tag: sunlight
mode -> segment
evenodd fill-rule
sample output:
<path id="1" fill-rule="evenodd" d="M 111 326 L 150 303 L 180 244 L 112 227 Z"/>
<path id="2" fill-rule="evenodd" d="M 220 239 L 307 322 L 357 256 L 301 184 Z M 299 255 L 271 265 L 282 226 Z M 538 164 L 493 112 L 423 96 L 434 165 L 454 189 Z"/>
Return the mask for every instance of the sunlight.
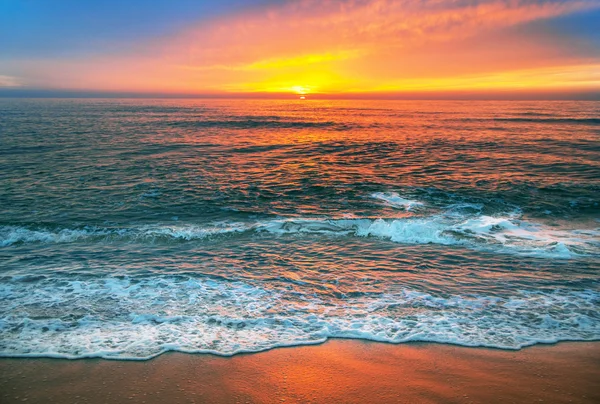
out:
<path id="1" fill-rule="evenodd" d="M 293 91 L 298 94 L 303 95 L 305 95 L 310 92 L 310 88 L 306 86 L 294 86 L 290 89 Z"/>

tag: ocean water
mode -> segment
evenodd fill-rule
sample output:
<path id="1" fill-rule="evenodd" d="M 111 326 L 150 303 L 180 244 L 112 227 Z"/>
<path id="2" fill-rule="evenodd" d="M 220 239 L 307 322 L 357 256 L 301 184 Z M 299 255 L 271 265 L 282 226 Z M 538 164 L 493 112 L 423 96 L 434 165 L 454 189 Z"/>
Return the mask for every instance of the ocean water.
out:
<path id="1" fill-rule="evenodd" d="M 171 350 L 229 355 L 291 345 L 314 344 L 336 337 L 392 342 L 423 341 L 511 349 L 566 340 L 599 340 L 600 332 L 600 102 L 363 101 L 2 99 L 0 103 L 0 356 L 91 357 L 143 360 Z"/>

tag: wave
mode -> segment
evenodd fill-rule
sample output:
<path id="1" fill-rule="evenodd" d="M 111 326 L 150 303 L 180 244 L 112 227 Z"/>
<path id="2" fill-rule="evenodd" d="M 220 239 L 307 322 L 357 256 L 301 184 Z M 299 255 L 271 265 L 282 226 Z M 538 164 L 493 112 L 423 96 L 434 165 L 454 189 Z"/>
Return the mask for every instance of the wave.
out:
<path id="1" fill-rule="evenodd" d="M 540 123 L 547 123 L 551 124 L 558 123 L 566 123 L 586 125 L 600 125 L 600 119 L 596 118 L 523 118 L 513 117 L 511 118 L 493 118 L 494 121 L 507 122 L 517 122 Z"/>
<path id="2" fill-rule="evenodd" d="M 347 130 L 349 125 L 337 122 L 329 121 L 300 121 L 277 119 L 273 117 L 266 119 L 259 117 L 244 119 L 206 120 L 182 121 L 163 122 L 165 125 L 175 127 L 208 128 L 239 129 L 255 129 L 260 128 L 277 129 L 328 128 L 336 130 Z"/>
<path id="3" fill-rule="evenodd" d="M 599 232 L 592 230 L 557 231 L 549 229 L 538 224 L 525 222 L 511 217 L 495 217 L 482 215 L 466 219 L 438 215 L 434 216 L 396 219 L 283 220 L 270 222 L 258 228 L 274 233 L 314 233 L 340 235 L 351 235 L 361 237 L 375 237 L 403 244 L 422 244 L 459 245 L 474 249 L 487 250 L 499 252 L 551 258 L 572 258 L 579 255 L 598 254 L 600 249 Z"/>
<path id="4" fill-rule="evenodd" d="M 167 225 L 144 226 L 123 228 L 106 228 L 94 226 L 87 226 L 80 228 L 71 228 L 53 229 L 45 227 L 36 228 L 28 226 L 0 226 L 0 247 L 22 244 L 37 243 L 69 243 L 81 241 L 104 241 L 108 242 L 115 241 L 143 241 L 180 240 L 187 241 L 205 239 L 220 235 L 245 231 L 249 228 L 241 224 L 232 223 L 228 224 L 216 224 L 204 226 L 190 224 L 181 226 Z"/>
<path id="5" fill-rule="evenodd" d="M 365 294 L 336 301 L 307 287 L 300 296 L 286 288 L 269 285 L 269 289 L 243 282 L 172 276 L 129 278 L 106 277 L 77 279 L 54 276 L 33 279 L 5 278 L 0 285 L 0 356 L 33 356 L 74 358 L 95 357 L 138 360 L 148 359 L 167 351 L 174 351 L 231 355 L 243 352 L 255 352 L 282 346 L 320 343 L 329 338 L 356 338 L 395 343 L 422 341 L 511 349 L 517 349 L 538 343 L 552 343 L 564 340 L 600 340 L 599 292 L 593 290 L 567 291 L 520 290 L 504 296 L 435 294 L 408 288 L 389 289 L 376 294 Z"/>
<path id="6" fill-rule="evenodd" d="M 600 254 L 600 230 L 556 230 L 542 225 L 521 220 L 514 216 L 465 215 L 464 212 L 478 209 L 476 204 L 459 204 L 440 214 L 402 218 L 352 218 L 344 219 L 312 218 L 276 219 L 246 223 L 217 223 L 205 226 L 192 224 L 143 226 L 124 228 L 85 227 L 78 229 L 54 229 L 11 226 L 0 226 L 0 247 L 33 243 L 114 242 L 184 242 L 216 239 L 223 237 L 252 233 L 267 233 L 275 235 L 313 235 L 359 237 L 374 237 L 402 244 L 423 244 L 458 245 L 473 249 L 551 258 L 568 258 Z M 398 202 L 403 206 L 415 206 L 414 201 Z"/>

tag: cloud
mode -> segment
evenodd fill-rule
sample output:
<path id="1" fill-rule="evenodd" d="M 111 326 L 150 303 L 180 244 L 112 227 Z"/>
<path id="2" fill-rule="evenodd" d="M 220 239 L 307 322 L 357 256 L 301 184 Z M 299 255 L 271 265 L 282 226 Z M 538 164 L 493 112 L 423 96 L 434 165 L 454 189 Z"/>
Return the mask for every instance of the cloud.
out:
<path id="1" fill-rule="evenodd" d="M 184 32 L 173 41 L 169 40 L 168 47 L 175 50 L 176 57 L 184 52 L 191 63 L 226 65 L 233 62 L 255 63 L 274 54 L 284 57 L 292 57 L 298 54 L 316 54 L 337 50 L 341 50 L 369 53 L 418 47 L 434 42 L 447 42 L 476 35 L 500 28 L 545 18 L 553 17 L 598 6 L 598 2 L 584 0 L 535 2 L 531 1 L 444 1 L 434 0 L 417 2 L 412 0 L 336 1 L 306 0 L 268 9 L 231 17 Z"/>
<path id="2" fill-rule="evenodd" d="M 183 29 L 176 34 L 141 44 L 127 54 L 116 54 L 80 59 L 11 62 L 12 71 L 25 72 L 31 85 L 108 90 L 196 92 L 243 91 L 291 91 L 299 86 L 315 92 L 374 91 L 401 91 L 407 88 L 436 87 L 442 89 L 452 84 L 472 88 L 523 85 L 527 81 L 515 78 L 522 72 L 549 69 L 568 69 L 574 86 L 586 81 L 589 85 L 597 85 L 594 67 L 600 65 L 600 57 L 591 53 L 574 38 L 559 38 L 534 32 L 520 31 L 518 27 L 537 21 L 600 7 L 598 0 L 488 0 L 422 0 L 302 0 L 281 2 L 228 15 Z M 545 74 L 543 82 L 530 80 L 530 85 L 565 86 L 564 78 Z M 501 79 L 510 73 L 514 72 L 511 80 Z"/>
<path id="3" fill-rule="evenodd" d="M 20 80 L 16 77 L 4 75 L 0 75 L 0 87 L 17 87 L 21 86 L 21 84 Z"/>

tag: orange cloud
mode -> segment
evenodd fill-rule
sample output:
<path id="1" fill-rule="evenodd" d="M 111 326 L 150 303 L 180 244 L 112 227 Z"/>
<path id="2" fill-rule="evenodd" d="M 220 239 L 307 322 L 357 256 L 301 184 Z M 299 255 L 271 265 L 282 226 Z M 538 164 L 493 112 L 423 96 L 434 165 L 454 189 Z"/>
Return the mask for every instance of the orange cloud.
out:
<path id="1" fill-rule="evenodd" d="M 85 89 L 200 93 L 207 92 L 300 92 L 340 93 L 351 92 L 464 89 L 600 87 L 598 76 L 600 58 L 573 54 L 574 44 L 509 31 L 514 26 L 600 6 L 598 1 L 585 0 L 536 2 L 523 0 L 461 1 L 434 0 L 422 2 L 403 0 L 347 1 L 306 0 L 275 5 L 268 8 L 232 15 L 195 27 L 189 27 L 174 35 L 140 45 L 129 55 L 111 55 L 79 60 L 20 62 L 19 68 L 29 79 L 30 85 Z"/>

